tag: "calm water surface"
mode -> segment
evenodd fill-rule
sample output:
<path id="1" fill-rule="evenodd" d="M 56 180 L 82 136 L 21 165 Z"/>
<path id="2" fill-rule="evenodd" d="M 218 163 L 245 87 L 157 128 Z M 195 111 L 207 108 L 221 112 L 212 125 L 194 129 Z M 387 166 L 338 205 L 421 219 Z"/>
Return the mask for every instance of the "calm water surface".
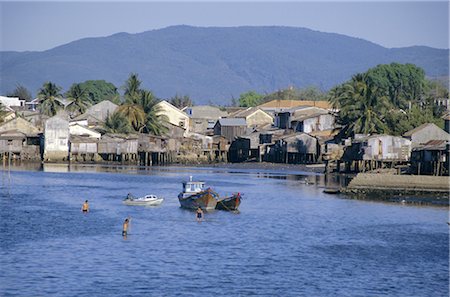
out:
<path id="1" fill-rule="evenodd" d="M 323 176 L 289 172 L 270 173 L 262 170 L 251 170 L 171 167 L 146 170 L 124 167 L 102 167 L 96 166 L 73 168 L 66 173 L 67 167 L 55 167 L 42 171 L 0 171 L 2 178 L 0 200 L 1 223 L 0 228 L 0 296 L 449 296 L 449 265 L 448 208 L 421 207 L 343 199 L 339 196 L 322 193 Z M 220 211 L 207 213 L 205 222 L 197 223 L 193 212 L 180 209 L 177 197 L 183 181 L 190 176 L 206 182 L 222 195 L 238 191 L 245 194 L 238 214 Z M 141 207 L 125 206 L 121 202 L 128 192 L 138 195 L 153 193 L 166 199 L 160 207 Z M 121 235 L 121 225 L 126 216 L 132 216 L 129 235 L 125 240 Z M 84 199 L 90 200 L 91 212 L 85 215 L 79 210 Z"/>

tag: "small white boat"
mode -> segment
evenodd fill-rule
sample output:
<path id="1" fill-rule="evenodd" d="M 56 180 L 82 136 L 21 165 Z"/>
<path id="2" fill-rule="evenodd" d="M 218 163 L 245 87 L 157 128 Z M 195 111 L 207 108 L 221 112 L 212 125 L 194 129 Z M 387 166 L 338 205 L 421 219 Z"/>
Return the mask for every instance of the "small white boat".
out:
<path id="1" fill-rule="evenodd" d="M 158 198 L 157 196 L 153 195 L 146 195 L 143 197 L 134 197 L 130 194 L 128 194 L 126 199 L 123 200 L 123 203 L 127 205 L 147 206 L 157 206 L 161 204 L 163 202 L 164 198 Z"/>

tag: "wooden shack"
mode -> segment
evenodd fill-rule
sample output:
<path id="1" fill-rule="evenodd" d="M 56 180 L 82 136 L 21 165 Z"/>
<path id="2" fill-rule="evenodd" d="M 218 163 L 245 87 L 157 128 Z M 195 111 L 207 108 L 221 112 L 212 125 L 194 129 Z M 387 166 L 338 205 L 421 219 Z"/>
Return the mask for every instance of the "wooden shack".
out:
<path id="1" fill-rule="evenodd" d="M 204 106 L 196 106 L 186 107 L 183 111 L 188 115 L 190 119 L 189 123 L 190 127 L 189 132 L 200 133 L 206 134 L 208 131 L 212 131 L 217 120 L 221 118 L 226 117 L 228 113 L 214 106 L 202 105 Z"/>
<path id="2" fill-rule="evenodd" d="M 257 107 L 250 107 L 248 108 L 243 110 L 239 110 L 229 115 L 229 118 L 242 118 L 246 120 L 247 127 L 250 128 L 255 128 L 268 125 L 270 126 L 273 124 L 274 120 L 272 116 L 266 112 Z"/>
<path id="3" fill-rule="evenodd" d="M 416 147 L 412 150 L 411 157 L 411 165 L 410 169 L 413 174 L 424 175 L 447 176 L 449 175 L 449 171 L 450 145 L 448 141 L 442 140 L 431 140 L 431 141 Z"/>
<path id="4" fill-rule="evenodd" d="M 373 135 L 352 140 L 351 144 L 345 147 L 342 159 L 345 164 L 346 171 L 357 171 L 355 172 L 384 168 L 392 168 L 398 165 L 404 165 L 408 163 L 411 152 L 411 141 L 402 137 L 387 135 Z"/>
<path id="5" fill-rule="evenodd" d="M 318 161 L 320 154 L 320 146 L 317 138 L 305 133 L 296 133 L 283 137 L 275 142 L 275 144 L 269 147 L 266 158 L 270 162 L 280 163 L 299 164 L 315 163 Z"/>
<path id="6" fill-rule="evenodd" d="M 215 161 L 224 162 L 228 162 L 227 157 L 230 145 L 230 144 L 229 140 L 225 137 L 220 135 L 214 135 L 213 138 L 212 148 L 213 154 L 213 158 Z"/>
<path id="7" fill-rule="evenodd" d="M 164 137 L 147 134 L 139 134 L 138 147 L 139 164 L 144 166 L 165 165 L 174 162 L 176 151 L 175 145 L 171 144 L 170 140 Z"/>
<path id="8" fill-rule="evenodd" d="M 225 137 L 230 141 L 234 140 L 237 137 L 246 134 L 247 130 L 247 124 L 244 118 L 223 118 L 218 120 L 214 127 L 214 135 L 220 135 Z"/>
<path id="9" fill-rule="evenodd" d="M 138 143 L 139 137 L 136 135 L 106 134 L 101 137 L 98 143 L 98 153 L 102 160 L 107 161 L 127 163 L 138 163 Z"/>
<path id="10" fill-rule="evenodd" d="M 98 149 L 98 144 L 99 138 L 91 137 L 84 135 L 70 135 L 70 160 L 77 162 L 94 162 L 99 160 L 97 153 Z"/>

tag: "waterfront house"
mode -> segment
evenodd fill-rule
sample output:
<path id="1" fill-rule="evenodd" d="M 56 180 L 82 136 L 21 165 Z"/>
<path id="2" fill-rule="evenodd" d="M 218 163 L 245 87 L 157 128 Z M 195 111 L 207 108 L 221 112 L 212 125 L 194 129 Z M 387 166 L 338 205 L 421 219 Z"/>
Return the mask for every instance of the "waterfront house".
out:
<path id="1" fill-rule="evenodd" d="M 155 105 L 155 108 L 159 109 L 158 114 L 159 115 L 163 115 L 167 117 L 168 122 L 172 125 L 179 127 L 183 129 L 185 134 L 184 135 L 189 132 L 189 116 L 184 112 L 179 109 L 168 102 L 164 100 L 161 101 Z"/>
<path id="2" fill-rule="evenodd" d="M 75 123 L 93 128 L 97 127 L 102 126 L 108 116 L 112 115 L 116 110 L 119 106 L 108 100 L 104 100 L 88 108 L 87 108 L 86 112 L 72 119 L 70 123 Z"/>
<path id="3" fill-rule="evenodd" d="M 290 119 L 290 125 L 294 132 L 300 132 L 309 133 L 317 131 L 333 130 L 335 127 L 335 116 L 329 113 L 327 110 L 313 107 L 295 111 Z"/>
<path id="4" fill-rule="evenodd" d="M 298 132 L 283 137 L 277 141 L 274 145 L 270 147 L 267 153 L 267 160 L 271 162 L 280 163 L 298 164 L 315 163 L 318 161 L 320 154 L 320 146 L 317 138 L 302 132 Z"/>
<path id="5" fill-rule="evenodd" d="M 239 110 L 229 115 L 229 118 L 242 118 L 246 120 L 247 126 L 249 128 L 255 128 L 269 125 L 270 126 L 272 125 L 274 120 L 273 117 L 264 111 L 257 107 L 250 107 L 243 110 Z"/>
<path id="6" fill-rule="evenodd" d="M 361 171 L 370 170 L 387 167 L 393 168 L 396 165 L 404 165 L 409 161 L 411 153 L 411 141 L 407 139 L 398 136 L 384 135 L 372 135 L 368 136 L 363 136 L 352 140 L 350 145 L 345 147 L 342 159 L 346 166 L 346 171 Z"/>
<path id="7" fill-rule="evenodd" d="M 221 118 L 225 117 L 229 114 L 227 112 L 222 110 L 217 107 L 204 105 L 205 106 L 197 106 L 187 107 L 182 110 L 190 117 L 189 124 L 189 130 L 190 132 L 206 134 L 208 131 L 212 131 L 217 120 Z"/>
<path id="8" fill-rule="evenodd" d="M 111 161 L 133 163 L 138 163 L 138 146 L 139 136 L 132 134 L 127 135 L 117 134 L 104 134 L 98 142 L 98 153 L 102 160 L 107 161 Z"/>
<path id="9" fill-rule="evenodd" d="M 217 161 L 221 161 L 226 162 L 230 144 L 229 140 L 225 137 L 220 135 L 215 135 L 211 138 L 213 138 L 212 148 L 213 154 L 213 159 Z"/>
<path id="10" fill-rule="evenodd" d="M 44 161 L 48 161 L 52 162 L 57 161 L 67 161 L 69 156 L 69 139 L 70 135 L 69 130 L 69 123 L 67 114 L 63 112 L 50 118 L 45 122 L 44 135 L 44 155 L 43 157 Z"/>
<path id="11" fill-rule="evenodd" d="M 0 157 L 4 158 L 9 156 L 13 159 L 30 160 L 41 160 L 41 147 L 40 145 L 41 131 L 25 120 L 21 118 L 16 118 L 0 125 Z"/>
<path id="12" fill-rule="evenodd" d="M 448 133 L 450 133 L 450 112 L 445 113 L 442 117 L 443 120 L 444 118 L 444 131 Z"/>
<path id="13" fill-rule="evenodd" d="M 149 166 L 163 164 L 172 163 L 177 149 L 181 145 L 177 144 L 178 140 L 174 139 L 168 139 L 164 137 L 147 134 L 139 134 L 138 147 L 139 165 Z"/>
<path id="14" fill-rule="evenodd" d="M 413 147 L 426 143 L 432 140 L 450 140 L 450 134 L 445 131 L 432 123 L 425 123 L 420 126 L 413 129 L 405 133 L 403 136 L 411 141 Z"/>
<path id="15" fill-rule="evenodd" d="M 89 137 L 91 136 L 84 134 L 85 135 L 80 135 L 70 134 L 70 160 L 78 162 L 93 162 L 98 160 L 98 153 L 97 155 L 98 148 L 98 144 L 99 138 L 93 137 Z"/>
<path id="16" fill-rule="evenodd" d="M 449 171 L 450 145 L 449 141 L 443 140 L 432 140 L 426 143 L 417 146 L 412 150 L 411 157 L 411 165 L 410 169 L 413 174 L 424 175 L 449 176 Z"/>
<path id="17" fill-rule="evenodd" d="M 247 130 L 247 124 L 245 119 L 241 118 L 222 118 L 217 121 L 214 127 L 214 135 L 220 135 L 225 137 L 230 141 L 234 140 L 237 136 L 240 136 L 246 134 Z"/>
<path id="18" fill-rule="evenodd" d="M 101 134 L 98 132 L 92 129 L 90 129 L 85 126 L 78 124 L 79 123 L 74 124 L 70 123 L 69 126 L 69 130 L 70 136 L 80 136 L 93 138 L 98 139 L 101 137 Z"/>

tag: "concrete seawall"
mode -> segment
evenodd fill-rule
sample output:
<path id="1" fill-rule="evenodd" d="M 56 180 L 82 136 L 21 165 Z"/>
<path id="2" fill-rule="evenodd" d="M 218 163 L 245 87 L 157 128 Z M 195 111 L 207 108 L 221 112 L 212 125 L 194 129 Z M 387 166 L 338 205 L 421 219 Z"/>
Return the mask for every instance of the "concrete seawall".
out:
<path id="1" fill-rule="evenodd" d="M 404 175 L 382 174 L 359 173 L 342 192 L 349 195 L 351 198 L 373 200 L 377 200 L 418 204 L 429 204 L 447 206 L 449 205 L 449 193 L 450 181 L 449 177 L 435 176 L 422 176 Z"/>

